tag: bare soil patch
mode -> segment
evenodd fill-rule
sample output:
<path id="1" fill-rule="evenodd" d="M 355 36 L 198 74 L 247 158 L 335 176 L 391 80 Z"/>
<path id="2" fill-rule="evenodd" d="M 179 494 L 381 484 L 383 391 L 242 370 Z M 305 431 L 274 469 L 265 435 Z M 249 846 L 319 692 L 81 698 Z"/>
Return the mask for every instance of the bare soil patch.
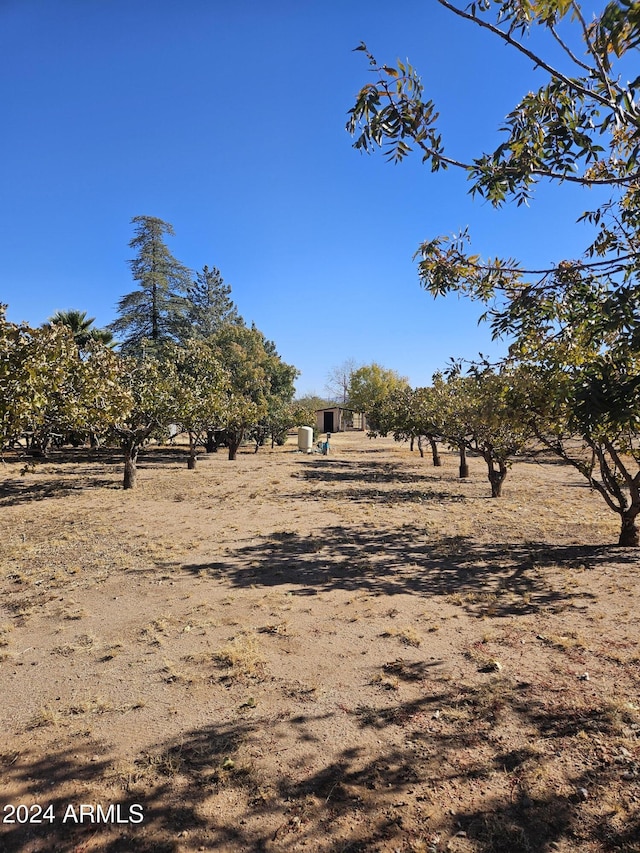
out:
<path id="1" fill-rule="evenodd" d="M 390 441 L 340 433 L 327 457 L 297 454 L 294 444 L 254 454 L 247 450 L 232 464 L 223 453 L 201 456 L 196 472 L 186 470 L 185 448 L 152 448 L 141 459 L 138 491 L 121 491 L 121 460 L 114 453 L 60 452 L 21 477 L 21 460 L 7 460 L 0 489 L 0 722 L 0 849 L 11 853 L 117 851 L 315 853 L 515 853 L 640 851 L 640 681 L 638 553 L 609 545 L 617 539 L 617 521 L 574 471 L 550 461 L 519 461 L 505 481 L 504 497 L 492 501 L 483 461 L 471 458 L 471 478 L 458 481 L 456 456 L 444 452 L 442 469 Z M 6 822 L 19 803 L 30 822 Z M 54 821 L 32 822 L 50 804 Z"/>

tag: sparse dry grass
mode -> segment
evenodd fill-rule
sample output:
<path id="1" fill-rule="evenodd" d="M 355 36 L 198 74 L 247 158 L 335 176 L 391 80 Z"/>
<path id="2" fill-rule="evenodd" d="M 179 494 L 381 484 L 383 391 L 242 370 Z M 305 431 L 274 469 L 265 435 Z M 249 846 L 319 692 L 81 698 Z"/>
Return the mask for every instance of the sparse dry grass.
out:
<path id="1" fill-rule="evenodd" d="M 240 633 L 228 643 L 217 650 L 212 654 L 212 658 L 219 666 L 227 668 L 226 676 L 230 678 L 260 678 L 264 675 L 265 660 L 262 654 L 258 640 L 254 634 Z"/>
<path id="2" fill-rule="evenodd" d="M 415 629 L 410 626 L 398 629 L 394 628 L 387 629 L 379 635 L 384 638 L 396 638 L 403 644 L 409 646 L 418 647 L 421 645 L 422 639 Z"/>

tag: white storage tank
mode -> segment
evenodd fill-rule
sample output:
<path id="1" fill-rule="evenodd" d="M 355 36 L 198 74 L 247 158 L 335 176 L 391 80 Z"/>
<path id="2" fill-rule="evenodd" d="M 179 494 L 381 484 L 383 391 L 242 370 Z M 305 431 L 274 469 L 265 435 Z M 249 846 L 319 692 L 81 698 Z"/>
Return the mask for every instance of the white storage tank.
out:
<path id="1" fill-rule="evenodd" d="M 298 449 L 302 452 L 311 453 L 313 445 L 313 428 L 306 426 L 298 427 Z"/>

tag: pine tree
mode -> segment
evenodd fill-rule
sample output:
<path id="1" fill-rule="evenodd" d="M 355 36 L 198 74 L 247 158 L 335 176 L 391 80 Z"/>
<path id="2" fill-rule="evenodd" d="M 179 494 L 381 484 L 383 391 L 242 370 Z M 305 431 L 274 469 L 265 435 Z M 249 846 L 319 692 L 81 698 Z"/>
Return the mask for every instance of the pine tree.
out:
<path id="1" fill-rule="evenodd" d="M 167 340 L 174 340 L 179 334 L 186 308 L 185 295 L 189 282 L 189 270 L 172 255 L 163 239 L 165 235 L 174 236 L 173 226 L 155 217 L 137 216 L 132 219 L 135 229 L 135 236 L 128 245 L 137 251 L 137 256 L 129 261 L 134 279 L 140 288 L 122 297 L 117 305 L 118 318 L 109 327 L 115 333 L 123 336 L 122 351 L 129 353 L 138 353 L 145 339 L 156 345 Z"/>
<path id="2" fill-rule="evenodd" d="M 186 294 L 185 332 L 184 337 L 208 338 L 219 330 L 224 324 L 239 324 L 243 322 L 234 303 L 230 298 L 231 287 L 225 284 L 220 272 L 216 267 L 210 269 L 205 265 L 187 287 Z"/>

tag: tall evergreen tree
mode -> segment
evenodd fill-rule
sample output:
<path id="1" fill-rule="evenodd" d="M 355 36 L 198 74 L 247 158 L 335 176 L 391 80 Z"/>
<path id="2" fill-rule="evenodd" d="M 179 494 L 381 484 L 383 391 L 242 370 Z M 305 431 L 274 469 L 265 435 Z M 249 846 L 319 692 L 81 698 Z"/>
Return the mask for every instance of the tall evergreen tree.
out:
<path id="1" fill-rule="evenodd" d="M 205 265 L 201 271 L 197 272 L 195 277 L 186 288 L 185 337 L 208 338 L 219 330 L 221 326 L 228 323 L 235 324 L 243 323 L 236 306 L 230 297 L 231 287 L 225 284 L 220 272 L 216 267 L 209 268 Z"/>
<path id="2" fill-rule="evenodd" d="M 190 271 L 171 254 L 163 239 L 165 235 L 174 236 L 173 226 L 156 217 L 136 216 L 131 220 L 135 227 L 135 235 L 128 245 L 137 251 L 137 256 L 129 261 L 134 279 L 140 288 L 122 297 L 117 304 L 118 318 L 111 324 L 110 329 L 124 338 L 122 348 L 124 352 L 134 353 L 139 351 L 143 341 L 147 339 L 156 344 L 177 338 L 185 311 L 185 294 L 189 283 Z"/>

